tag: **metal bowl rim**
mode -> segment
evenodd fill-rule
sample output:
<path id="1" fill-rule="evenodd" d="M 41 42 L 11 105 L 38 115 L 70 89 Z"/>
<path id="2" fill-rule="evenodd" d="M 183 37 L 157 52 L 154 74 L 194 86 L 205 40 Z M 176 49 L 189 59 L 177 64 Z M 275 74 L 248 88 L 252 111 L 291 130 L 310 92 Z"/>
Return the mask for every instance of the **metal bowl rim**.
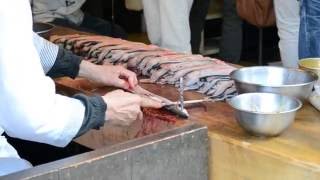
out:
<path id="1" fill-rule="evenodd" d="M 36 22 L 34 23 L 37 24 L 37 23 L 40 24 L 45 24 L 50 26 L 48 26 L 49 28 L 48 29 L 40 31 L 36 31 L 37 34 L 46 33 L 51 31 L 51 30 L 56 26 L 50 23 Z"/>
<path id="2" fill-rule="evenodd" d="M 253 66 L 251 67 L 245 67 L 238 69 L 235 70 L 230 73 L 230 78 L 237 82 L 238 82 L 249 85 L 253 85 L 261 87 L 279 88 L 284 87 L 291 87 L 302 86 L 309 85 L 313 83 L 318 80 L 318 77 L 314 72 L 297 69 L 291 68 L 286 68 L 274 66 L 267 66 L 269 67 L 283 69 L 288 69 L 292 70 L 299 71 L 310 74 L 314 79 L 315 80 L 306 83 L 294 84 L 281 85 L 277 86 L 265 85 L 256 83 L 252 83 L 244 81 L 234 78 L 234 74 L 239 71 L 245 69 L 250 69 L 257 68 L 268 67 L 266 66 Z"/>
<path id="3" fill-rule="evenodd" d="M 318 58 L 306 58 L 299 60 L 298 64 L 299 66 L 300 67 L 312 70 L 320 70 L 320 65 L 318 68 L 308 67 L 301 64 L 302 62 L 307 61 L 320 61 L 320 57 L 316 57 Z"/>
<path id="4" fill-rule="evenodd" d="M 244 112 L 255 114 L 262 115 L 271 115 L 280 114 L 284 114 L 297 111 L 302 107 L 302 101 L 297 98 L 274 93 L 262 93 L 256 92 L 254 93 L 246 93 L 238 95 L 234 97 L 229 100 L 227 100 L 227 103 L 236 110 L 238 110 Z M 233 99 L 238 97 L 241 96 L 247 95 L 249 94 L 253 95 L 256 94 L 270 94 L 280 96 L 286 97 L 295 101 L 299 104 L 298 105 L 296 108 L 290 110 L 278 112 L 277 113 L 271 112 L 260 112 L 252 111 L 241 109 L 238 108 L 233 105 L 232 102 Z"/>

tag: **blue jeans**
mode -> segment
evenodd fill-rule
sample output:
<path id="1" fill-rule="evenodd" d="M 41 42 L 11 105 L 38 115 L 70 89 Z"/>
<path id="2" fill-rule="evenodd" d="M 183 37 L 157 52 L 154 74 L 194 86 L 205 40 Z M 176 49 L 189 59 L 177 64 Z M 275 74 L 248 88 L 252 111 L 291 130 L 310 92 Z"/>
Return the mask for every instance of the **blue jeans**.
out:
<path id="1" fill-rule="evenodd" d="M 299 57 L 300 59 L 304 58 L 313 57 L 320 57 L 320 1 L 318 0 L 301 0 L 301 8 L 300 12 L 301 18 L 300 26 L 299 43 Z"/>

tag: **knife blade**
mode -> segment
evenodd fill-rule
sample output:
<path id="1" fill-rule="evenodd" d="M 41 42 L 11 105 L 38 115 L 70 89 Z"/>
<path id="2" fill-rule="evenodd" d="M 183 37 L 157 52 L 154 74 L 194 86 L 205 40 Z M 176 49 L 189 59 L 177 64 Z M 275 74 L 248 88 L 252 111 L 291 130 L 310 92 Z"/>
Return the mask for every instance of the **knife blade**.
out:
<path id="1" fill-rule="evenodd" d="M 213 99 L 205 98 L 204 99 L 190 100 L 183 101 L 183 103 L 184 105 L 193 104 L 201 103 L 206 102 L 215 102 Z M 165 106 L 180 105 L 181 103 L 181 101 L 175 101 L 177 102 L 166 103 L 162 104 Z"/>
<path id="2" fill-rule="evenodd" d="M 184 108 L 184 86 L 183 77 L 181 77 L 179 81 L 179 103 L 180 101 L 179 106 L 180 110 L 183 110 Z"/>
<path id="3" fill-rule="evenodd" d="M 173 103 L 172 101 L 168 99 L 161 96 L 155 94 L 146 90 L 140 86 L 139 85 L 134 88 L 135 89 L 130 90 L 132 93 L 144 96 L 146 96 L 155 100 L 157 100 L 164 104 L 169 104 Z M 172 105 L 170 106 L 163 106 L 163 108 L 167 109 L 169 111 L 174 113 L 183 118 L 188 118 L 189 116 L 189 115 L 186 109 L 182 109 L 176 105 Z"/>

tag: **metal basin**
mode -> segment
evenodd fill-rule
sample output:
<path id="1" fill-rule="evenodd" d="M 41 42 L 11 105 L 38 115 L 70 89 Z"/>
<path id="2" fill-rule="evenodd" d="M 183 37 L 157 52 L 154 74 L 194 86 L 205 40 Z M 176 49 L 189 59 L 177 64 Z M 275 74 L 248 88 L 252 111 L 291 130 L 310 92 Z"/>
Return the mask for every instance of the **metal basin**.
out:
<path id="1" fill-rule="evenodd" d="M 54 27 L 54 25 L 48 23 L 44 23 L 36 22 L 33 25 L 33 31 L 35 32 L 42 37 L 47 39 L 48 38 L 50 37 L 50 34 L 52 30 Z"/>
<path id="2" fill-rule="evenodd" d="M 232 98 L 232 99 L 227 102 L 235 109 L 235 115 L 237 120 L 241 127 L 250 133 L 257 136 L 277 136 L 291 125 L 295 118 L 296 111 L 301 108 L 302 104 L 297 98 L 270 93 L 245 93 Z"/>
<path id="3" fill-rule="evenodd" d="M 311 71 L 315 73 L 320 77 L 320 58 L 307 58 L 305 59 L 301 59 L 299 62 L 299 68 L 304 70 Z"/>
<path id="4" fill-rule="evenodd" d="M 316 74 L 311 72 L 295 69 L 284 68 L 280 67 L 262 66 L 258 66 L 254 67 L 249 67 L 241 68 L 232 72 L 230 76 L 235 82 L 236 87 L 239 94 L 251 92 L 267 92 L 280 94 L 290 96 L 296 97 L 302 100 L 306 100 L 311 93 L 314 83 L 318 78 Z"/>

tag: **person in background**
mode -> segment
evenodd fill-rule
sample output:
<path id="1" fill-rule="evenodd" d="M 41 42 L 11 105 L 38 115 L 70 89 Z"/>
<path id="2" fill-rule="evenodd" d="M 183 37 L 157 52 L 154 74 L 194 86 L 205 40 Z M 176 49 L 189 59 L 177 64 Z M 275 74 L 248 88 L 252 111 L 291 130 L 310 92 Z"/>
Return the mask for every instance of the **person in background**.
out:
<path id="1" fill-rule="evenodd" d="M 222 36 L 220 42 L 220 48 L 219 57 L 223 60 L 233 63 L 237 63 L 240 61 L 242 49 L 242 21 L 240 17 L 238 16 L 236 8 L 236 0 L 224 0 L 223 3 L 223 15 L 222 32 Z"/>
<path id="2" fill-rule="evenodd" d="M 20 158 L 15 149 L 7 142 L 5 137 L 1 136 L 3 132 L 12 137 L 48 144 L 60 147 L 66 146 L 72 139 L 81 135 L 92 128 L 100 128 L 106 121 L 120 125 L 127 125 L 138 118 L 142 117 L 141 107 L 146 107 L 161 108 L 161 103 L 150 99 L 119 90 L 113 91 L 103 96 L 87 96 L 83 94 L 78 94 L 72 97 L 68 97 L 56 94 L 54 82 L 49 76 L 53 77 L 66 76 L 73 77 L 80 76 L 101 84 L 110 85 L 127 89 L 134 88 L 138 82 L 134 73 L 118 66 L 98 66 L 82 60 L 78 57 L 39 37 L 32 32 L 32 17 L 29 0 L 3 0 L 0 10 L 0 91 L 0 176 L 31 167 L 31 164 Z M 14 7 L 15 11 L 11 11 Z"/>
<path id="3" fill-rule="evenodd" d="M 274 0 L 274 8 L 276 16 L 276 21 L 278 32 L 280 38 L 279 45 L 282 64 L 285 67 L 293 68 L 297 68 L 299 59 L 298 54 L 299 32 L 300 22 L 299 7 L 299 1 L 295 0 Z"/>
<path id="4" fill-rule="evenodd" d="M 192 53 L 194 54 L 198 54 L 200 53 L 201 35 L 204 28 L 205 23 L 206 19 L 206 16 L 208 12 L 208 8 L 209 6 L 210 0 L 194 0 L 191 10 L 189 19 L 190 23 L 191 37 L 191 41 Z"/>
<path id="5" fill-rule="evenodd" d="M 178 52 L 191 53 L 191 43 L 190 45 L 191 37 L 189 21 L 189 16 L 193 0 L 143 0 L 144 17 L 146 21 L 147 31 L 148 36 L 151 43 L 159 46 L 163 48 L 167 48 Z"/>
<path id="6" fill-rule="evenodd" d="M 301 12 L 300 10 L 301 20 L 299 38 L 299 57 L 300 59 L 307 58 L 320 57 L 320 6 L 320 2 L 318 1 L 313 1 L 301 0 Z"/>
<path id="7" fill-rule="evenodd" d="M 81 6 L 85 3 L 86 0 L 31 0 L 32 9 L 33 17 L 35 22 L 51 23 L 57 25 L 68 27 L 82 31 L 84 31 L 112 37 L 126 39 L 127 35 L 125 31 L 119 26 L 97 17 L 92 16 L 86 13 L 81 10 Z"/>

